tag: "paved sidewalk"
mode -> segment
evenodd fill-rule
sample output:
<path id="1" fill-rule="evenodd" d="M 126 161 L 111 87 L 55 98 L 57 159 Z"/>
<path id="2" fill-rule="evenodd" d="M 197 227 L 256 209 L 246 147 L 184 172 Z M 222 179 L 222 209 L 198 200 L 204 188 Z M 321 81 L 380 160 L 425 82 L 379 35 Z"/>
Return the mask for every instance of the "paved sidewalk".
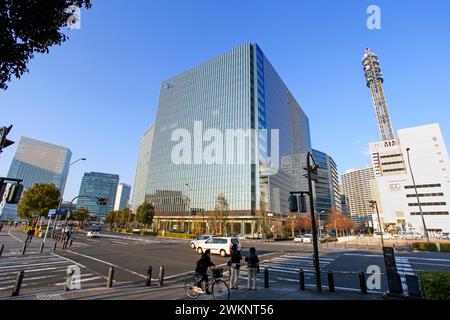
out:
<path id="1" fill-rule="evenodd" d="M 167 286 L 161 287 L 154 285 L 150 287 L 141 286 L 135 286 L 107 288 L 96 288 L 66 292 L 62 291 L 55 291 L 36 294 L 24 295 L 14 298 L 4 298 L 4 300 L 191 300 L 185 296 L 183 284 L 175 284 Z M 237 290 L 231 290 L 231 300 L 239 301 L 242 300 L 378 300 L 383 299 L 382 294 L 369 294 L 365 295 L 354 292 L 339 292 L 331 293 L 324 289 L 322 294 L 319 294 L 314 290 L 299 291 L 292 288 L 274 287 L 268 289 L 260 288 L 257 290 L 248 290 L 244 288 Z M 213 300 L 212 296 L 202 295 L 197 300 Z"/>

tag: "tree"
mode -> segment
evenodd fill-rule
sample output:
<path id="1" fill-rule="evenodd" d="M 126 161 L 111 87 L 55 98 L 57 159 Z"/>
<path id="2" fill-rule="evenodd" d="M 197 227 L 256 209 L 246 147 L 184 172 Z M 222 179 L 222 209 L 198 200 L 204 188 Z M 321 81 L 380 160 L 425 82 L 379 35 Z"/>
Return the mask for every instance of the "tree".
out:
<path id="1" fill-rule="evenodd" d="M 112 227 L 112 226 L 115 220 L 116 211 L 112 211 L 108 213 L 105 218 L 105 222 L 108 223 L 109 223 L 111 229 Z"/>
<path id="2" fill-rule="evenodd" d="M 226 218 L 228 215 L 227 213 L 229 206 L 228 202 L 224 194 L 220 193 L 217 198 L 216 200 L 216 204 L 215 208 L 214 217 L 215 218 L 213 222 L 215 226 L 215 232 L 217 235 L 217 227 L 219 230 L 221 235 L 225 234 L 224 233 L 224 227 L 225 223 L 224 222 Z"/>
<path id="3" fill-rule="evenodd" d="M 128 208 L 124 208 L 121 213 L 122 221 L 122 225 L 127 227 L 128 229 L 129 227 L 129 226 L 134 220 L 134 215 L 130 209 Z"/>
<path id="4" fill-rule="evenodd" d="M 42 216 L 46 216 L 51 209 L 55 209 L 59 206 L 60 192 L 54 184 L 35 184 L 32 188 L 28 189 L 23 195 L 19 203 L 17 210 L 18 215 L 22 218 L 31 219 L 34 212 Z"/>
<path id="5" fill-rule="evenodd" d="M 146 226 L 147 229 L 149 224 L 152 224 L 155 211 L 153 204 L 152 204 L 148 202 L 144 202 L 143 204 L 138 207 L 136 214 L 136 220 L 142 225 Z"/>
<path id="6" fill-rule="evenodd" d="M 12 76 L 19 78 L 26 72 L 28 72 L 27 64 L 33 58 L 35 53 L 48 53 L 51 46 L 60 45 L 69 38 L 61 32 L 62 28 L 67 26 L 73 22 L 73 14 L 68 9 L 74 5 L 80 7 L 91 8 L 91 0 L 55 0 L 51 1 L 33 0 L 25 0 L 21 1 L 13 0 L 0 1 L 0 89 L 7 90 L 7 83 L 11 80 Z"/>
<path id="7" fill-rule="evenodd" d="M 297 231 L 301 231 L 305 233 L 311 231 L 312 227 L 311 219 L 311 215 L 308 213 L 296 217 L 294 224 L 294 229 Z"/>
<path id="8" fill-rule="evenodd" d="M 84 222 L 89 221 L 89 217 L 90 217 L 88 209 L 87 209 L 83 207 L 79 207 L 75 212 L 73 218 L 73 220 L 80 222 L 82 224 L 82 228 L 84 226 Z"/>
<path id="9" fill-rule="evenodd" d="M 342 214 L 336 210 L 332 209 L 329 214 L 326 226 L 327 230 L 334 230 L 336 234 L 336 236 L 339 236 L 339 231 L 343 234 L 355 229 L 356 225 L 352 219 L 347 216 Z"/>

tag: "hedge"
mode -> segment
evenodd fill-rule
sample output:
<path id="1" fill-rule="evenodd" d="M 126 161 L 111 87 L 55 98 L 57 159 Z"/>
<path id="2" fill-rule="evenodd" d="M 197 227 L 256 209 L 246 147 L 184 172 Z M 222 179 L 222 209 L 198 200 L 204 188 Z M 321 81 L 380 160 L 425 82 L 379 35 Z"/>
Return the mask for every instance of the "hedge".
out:
<path id="1" fill-rule="evenodd" d="M 440 251 L 443 252 L 450 252 L 450 243 L 440 243 Z"/>
<path id="2" fill-rule="evenodd" d="M 162 232 L 158 232 L 158 236 L 170 237 L 175 238 L 192 239 L 196 237 L 196 236 L 191 234 L 191 235 L 183 233 L 179 233 L 165 232 L 163 236 Z"/>
<path id="3" fill-rule="evenodd" d="M 421 242 L 417 242 L 412 244 L 412 248 L 415 250 L 424 251 L 428 251 L 437 252 L 438 250 L 436 243 L 429 243 Z"/>
<path id="4" fill-rule="evenodd" d="M 420 284 L 422 293 L 427 300 L 450 300 L 450 272 L 446 271 L 425 271 L 419 273 Z"/>

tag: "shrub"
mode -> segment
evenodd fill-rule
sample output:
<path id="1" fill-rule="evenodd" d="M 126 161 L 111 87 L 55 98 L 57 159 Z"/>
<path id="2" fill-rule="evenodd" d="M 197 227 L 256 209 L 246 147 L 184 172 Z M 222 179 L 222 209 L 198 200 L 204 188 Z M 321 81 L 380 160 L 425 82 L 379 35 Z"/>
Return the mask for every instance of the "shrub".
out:
<path id="1" fill-rule="evenodd" d="M 164 237 L 181 238 L 188 239 L 192 239 L 196 236 L 191 234 L 191 235 L 183 233 L 178 233 L 166 232 L 164 235 Z M 159 231 L 158 236 L 162 236 L 162 233 L 160 232 Z"/>
<path id="2" fill-rule="evenodd" d="M 443 252 L 450 252 L 450 243 L 440 243 L 440 251 Z"/>
<path id="3" fill-rule="evenodd" d="M 415 250 L 422 251 L 428 251 L 437 252 L 438 250 L 437 245 L 434 243 L 417 242 L 412 244 L 412 248 Z"/>
<path id="4" fill-rule="evenodd" d="M 423 272 L 419 272 L 419 276 L 422 293 L 427 300 L 450 300 L 450 272 L 446 271 L 427 271 Z"/>

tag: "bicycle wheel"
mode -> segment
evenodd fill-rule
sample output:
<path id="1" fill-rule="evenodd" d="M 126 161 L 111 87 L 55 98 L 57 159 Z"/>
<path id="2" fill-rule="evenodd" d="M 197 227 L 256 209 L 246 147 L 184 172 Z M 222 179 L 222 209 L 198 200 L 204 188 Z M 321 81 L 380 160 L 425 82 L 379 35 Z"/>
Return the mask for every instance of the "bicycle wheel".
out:
<path id="1" fill-rule="evenodd" d="M 229 300 L 230 296 L 230 290 L 227 284 L 224 280 L 218 279 L 217 281 L 216 279 L 212 286 L 212 294 L 215 300 Z"/>
<path id="2" fill-rule="evenodd" d="M 186 296 L 192 299 L 196 299 L 200 294 L 199 290 L 198 292 L 198 287 L 197 285 L 200 279 L 199 278 L 197 275 L 191 275 L 185 278 L 185 290 Z M 197 290 L 197 291 L 195 290 L 196 288 Z"/>

